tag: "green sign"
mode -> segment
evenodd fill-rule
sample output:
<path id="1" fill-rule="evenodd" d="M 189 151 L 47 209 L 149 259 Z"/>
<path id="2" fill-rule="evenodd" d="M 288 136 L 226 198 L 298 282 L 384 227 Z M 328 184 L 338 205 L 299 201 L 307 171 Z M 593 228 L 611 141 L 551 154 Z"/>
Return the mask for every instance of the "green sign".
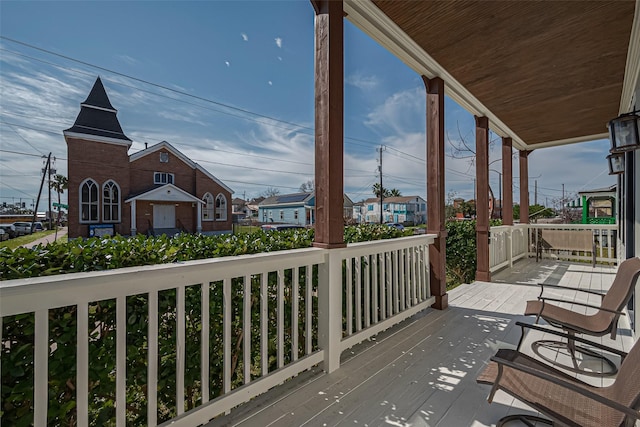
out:
<path id="1" fill-rule="evenodd" d="M 52 206 L 55 207 L 68 209 L 68 205 L 67 204 L 57 203 L 53 202 L 55 203 L 52 203 Z"/>

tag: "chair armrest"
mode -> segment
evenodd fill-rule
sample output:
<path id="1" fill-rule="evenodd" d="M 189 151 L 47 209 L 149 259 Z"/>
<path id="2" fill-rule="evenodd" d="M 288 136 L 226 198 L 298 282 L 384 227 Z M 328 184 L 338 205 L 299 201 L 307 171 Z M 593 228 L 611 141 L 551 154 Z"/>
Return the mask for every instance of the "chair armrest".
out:
<path id="1" fill-rule="evenodd" d="M 555 285 L 539 283 L 537 285 L 541 287 L 541 296 L 543 292 L 545 287 L 553 289 L 572 290 L 590 294 L 597 295 L 603 298 L 606 294 L 599 292 L 594 291 L 575 287 Z"/>
<path id="2" fill-rule="evenodd" d="M 588 388 L 594 386 L 588 386 L 582 387 L 578 383 L 568 381 L 543 371 L 502 358 L 493 355 L 490 360 L 497 363 L 501 374 L 504 366 L 542 379 L 546 381 L 580 394 L 590 399 L 615 409 L 636 420 L 640 418 L 640 412 L 637 411 L 618 402 L 611 400 L 592 391 Z M 499 375 L 496 381 L 498 383 L 503 375 Z"/>
<path id="3" fill-rule="evenodd" d="M 626 357 L 628 353 L 618 349 L 614 348 L 595 342 L 586 339 L 575 335 L 571 335 L 567 333 L 544 327 L 537 325 L 530 324 L 517 321 L 516 325 L 521 327 L 522 333 L 518 348 L 519 349 L 524 337 L 524 330 L 525 328 L 543 332 L 558 336 L 569 340 L 570 339 L 585 344 L 589 345 L 594 347 L 622 357 L 622 358 Z"/>
<path id="4" fill-rule="evenodd" d="M 538 299 L 543 301 L 549 301 L 565 303 L 573 304 L 577 305 L 591 308 L 611 313 L 621 315 L 627 315 L 621 311 L 613 310 L 590 304 L 583 303 L 576 301 L 571 301 L 555 298 L 543 297 L 539 296 Z"/>

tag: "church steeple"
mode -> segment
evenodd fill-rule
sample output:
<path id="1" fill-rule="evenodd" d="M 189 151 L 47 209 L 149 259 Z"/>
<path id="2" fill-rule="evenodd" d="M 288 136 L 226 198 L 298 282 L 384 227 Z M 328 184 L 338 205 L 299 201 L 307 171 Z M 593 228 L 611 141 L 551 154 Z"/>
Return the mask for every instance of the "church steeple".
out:
<path id="1" fill-rule="evenodd" d="M 110 102 L 100 77 L 98 77 L 95 82 L 87 98 L 81 105 L 81 109 L 73 126 L 64 131 L 65 136 L 82 136 L 88 139 L 94 139 L 99 136 L 101 141 L 108 143 L 110 139 L 131 146 L 131 140 L 125 135 L 117 118 L 117 111 Z"/>

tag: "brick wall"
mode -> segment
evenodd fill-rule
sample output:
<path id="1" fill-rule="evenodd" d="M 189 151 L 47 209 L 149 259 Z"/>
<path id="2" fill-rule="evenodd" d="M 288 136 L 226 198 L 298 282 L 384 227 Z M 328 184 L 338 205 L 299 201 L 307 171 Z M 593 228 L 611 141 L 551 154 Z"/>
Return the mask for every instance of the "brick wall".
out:
<path id="1" fill-rule="evenodd" d="M 130 215 L 128 205 L 124 204 L 124 200 L 130 192 L 129 181 L 129 175 L 127 147 L 122 145 L 91 141 L 86 139 L 72 138 L 66 138 L 68 153 L 68 202 L 69 208 L 68 223 L 69 237 L 89 237 L 89 224 L 80 224 L 80 184 L 87 178 L 93 179 L 98 185 L 99 192 L 98 197 L 99 206 L 98 223 L 102 223 L 103 216 L 102 207 L 102 186 L 110 179 L 114 180 L 120 188 L 121 212 L 121 222 L 114 224 L 115 232 L 121 234 L 130 234 Z"/>

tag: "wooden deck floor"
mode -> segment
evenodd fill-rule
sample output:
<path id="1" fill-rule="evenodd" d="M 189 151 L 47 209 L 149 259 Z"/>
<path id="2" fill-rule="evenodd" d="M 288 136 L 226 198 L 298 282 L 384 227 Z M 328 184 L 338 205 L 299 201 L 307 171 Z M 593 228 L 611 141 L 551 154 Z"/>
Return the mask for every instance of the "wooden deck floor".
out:
<path id="1" fill-rule="evenodd" d="M 579 286 L 594 290 L 607 290 L 615 274 L 615 268 L 546 261 L 540 263 L 521 261 L 510 270 L 494 275 L 492 283 L 479 282 L 463 285 L 451 291 L 449 297 L 450 308 L 443 311 L 429 309 L 378 335 L 376 339 L 345 352 L 340 370 L 328 375 L 318 369 L 305 373 L 258 398 L 209 423 L 210 427 L 226 425 L 243 426 L 431 426 L 492 426 L 503 416 L 514 413 L 532 411 L 523 404 L 500 391 L 492 404 L 486 403 L 489 387 L 476 384 L 475 378 L 498 348 L 515 347 L 520 337 L 520 328 L 515 325 L 517 320 L 533 322 L 522 314 L 527 300 L 536 298 L 540 290 L 533 283 L 539 282 Z M 614 343 L 607 336 L 601 340 L 606 344 L 628 349 L 631 341 L 628 325 L 623 324 L 619 339 Z M 609 381 L 580 377 L 603 385 Z M 526 341 L 522 348 L 530 348 Z"/>

